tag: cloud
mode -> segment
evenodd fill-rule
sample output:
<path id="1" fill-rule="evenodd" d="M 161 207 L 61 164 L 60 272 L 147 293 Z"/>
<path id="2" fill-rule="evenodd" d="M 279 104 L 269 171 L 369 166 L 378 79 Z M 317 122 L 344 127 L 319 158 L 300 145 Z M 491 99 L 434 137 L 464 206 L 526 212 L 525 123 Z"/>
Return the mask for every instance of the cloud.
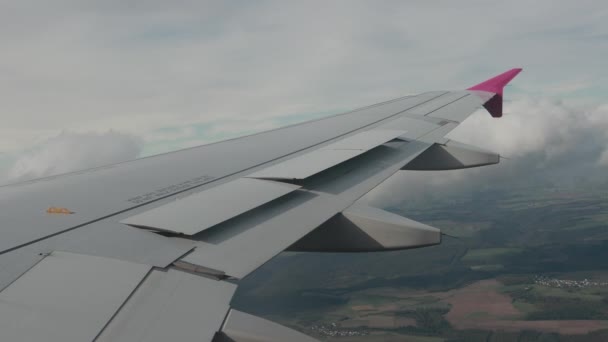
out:
<path id="1" fill-rule="evenodd" d="M 489 116 L 484 112 L 478 113 L 467 120 L 452 132 L 448 137 L 464 142 L 477 145 L 496 151 L 502 155 L 509 157 L 520 157 L 531 153 L 540 152 L 544 153 L 542 161 L 550 161 L 561 157 L 567 153 L 574 153 L 582 148 L 575 143 L 580 143 L 587 137 L 602 137 L 608 128 L 608 112 L 602 106 L 589 108 L 571 106 L 558 101 L 546 98 L 521 97 L 505 105 L 505 116 L 498 120 Z"/>
<path id="2" fill-rule="evenodd" d="M 578 96 L 602 96 L 608 80 L 605 58 L 608 51 L 606 8 L 602 1 L 515 1 L 492 3 L 474 0 L 431 2 L 419 1 L 317 1 L 297 2 L 269 1 L 250 3 L 183 1 L 169 5 L 159 1 L 98 1 L 84 3 L 68 0 L 49 2 L 23 0 L 3 7 L 0 16 L 3 52 L 0 56 L 0 113 L 2 120 L 0 151 L 11 153 L 26 149 L 65 130 L 101 132 L 114 129 L 140 136 L 148 142 L 160 130 L 178 125 L 187 126 L 220 121 L 238 124 L 238 120 L 264 122 L 271 118 L 297 113 L 337 112 L 410 93 L 443 88 L 462 88 L 511 67 L 522 66 L 526 71 L 517 80 L 515 87 L 531 92 L 563 96 L 574 90 Z"/>
<path id="3" fill-rule="evenodd" d="M 491 150 L 509 158 L 496 165 L 471 169 L 448 171 L 406 171 L 400 172 L 369 194 L 365 200 L 377 206 L 390 206 L 406 200 L 434 197 L 454 193 L 469 193 L 486 188 L 504 184 L 513 186 L 547 182 L 562 186 L 576 185 L 580 179 L 607 181 L 608 161 L 608 106 L 579 107 L 544 98 L 539 99 L 524 97 L 505 104 L 506 115 L 500 119 L 494 119 L 484 111 L 478 111 L 448 135 L 451 139 Z"/>
<path id="4" fill-rule="evenodd" d="M 335 113 L 404 95 L 435 89 L 461 89 L 514 66 L 526 69 L 508 90 L 507 99 L 523 94 L 533 95 L 506 104 L 510 114 L 498 121 L 477 113 L 455 132 L 453 138 L 493 150 L 513 159 L 496 167 L 419 176 L 434 184 L 459 184 L 469 174 L 496 174 L 549 167 L 567 169 L 572 164 L 602 165 L 608 163 L 605 146 L 606 108 L 598 107 L 607 93 L 608 11 L 603 1 L 582 0 L 574 2 L 562 0 L 487 2 L 475 0 L 429 2 L 425 1 L 377 1 L 238 2 L 178 1 L 179 5 L 158 1 L 66 1 L 46 2 L 22 0 L 3 7 L 0 16 L 3 52 L 0 56 L 0 106 L 1 127 L 0 150 L 5 165 L 8 155 L 18 157 L 9 174 L 15 179 L 41 176 L 135 157 L 139 153 L 150 155 L 263 129 L 283 123 L 279 118 L 312 113 Z M 86 132 L 101 139 L 112 129 L 124 132 L 124 139 L 117 139 L 109 150 L 126 154 L 91 160 L 79 148 L 89 146 L 61 131 Z M 140 145 L 133 136 L 142 137 L 144 152 L 137 152 Z M 547 98 L 565 98 L 563 104 Z"/>
<path id="5" fill-rule="evenodd" d="M 141 140 L 134 136 L 113 131 L 103 133 L 86 133 L 64 132 L 45 141 L 35 148 L 21 155 L 9 170 L 7 177 L 10 181 L 21 181 L 106 165 L 135 159 L 141 152 Z"/>

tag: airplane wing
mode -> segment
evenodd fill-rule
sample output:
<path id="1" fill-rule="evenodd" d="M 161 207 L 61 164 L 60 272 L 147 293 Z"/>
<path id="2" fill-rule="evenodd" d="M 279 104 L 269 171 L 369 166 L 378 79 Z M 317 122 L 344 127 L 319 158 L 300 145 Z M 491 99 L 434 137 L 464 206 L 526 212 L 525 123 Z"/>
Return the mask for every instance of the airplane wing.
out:
<path id="1" fill-rule="evenodd" d="M 4 341 L 237 341 L 314 341 L 311 338 L 277 324 L 230 308 L 230 302 L 240 280 L 282 251 L 379 251 L 420 247 L 441 243 L 440 230 L 359 202 L 360 198 L 400 170 L 447 170 L 499 163 L 499 155 L 447 139 L 445 135 L 483 105 L 494 116 L 502 115 L 502 89 L 522 69 L 514 69 L 464 91 L 437 91 L 399 98 L 338 115 L 252 135 L 124 163 L 0 187 L 0 338 Z"/>

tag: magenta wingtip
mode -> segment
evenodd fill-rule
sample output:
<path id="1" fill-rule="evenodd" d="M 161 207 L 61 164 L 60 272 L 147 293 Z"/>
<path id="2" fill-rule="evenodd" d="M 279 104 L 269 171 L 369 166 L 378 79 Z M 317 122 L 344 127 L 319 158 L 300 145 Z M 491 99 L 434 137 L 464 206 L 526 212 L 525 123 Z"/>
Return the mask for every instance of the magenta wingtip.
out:
<path id="1" fill-rule="evenodd" d="M 503 89 L 510 81 L 523 70 L 520 68 L 514 68 L 487 80 L 472 87 L 468 88 L 468 90 L 472 90 L 489 92 L 496 94 L 483 104 L 484 106 L 493 117 L 502 117 L 503 113 Z"/>
<path id="2" fill-rule="evenodd" d="M 504 86 L 505 86 L 516 76 L 524 69 L 521 68 L 514 68 L 487 80 L 474 86 L 467 89 L 468 90 L 476 90 L 490 92 L 498 94 L 502 94 Z"/>

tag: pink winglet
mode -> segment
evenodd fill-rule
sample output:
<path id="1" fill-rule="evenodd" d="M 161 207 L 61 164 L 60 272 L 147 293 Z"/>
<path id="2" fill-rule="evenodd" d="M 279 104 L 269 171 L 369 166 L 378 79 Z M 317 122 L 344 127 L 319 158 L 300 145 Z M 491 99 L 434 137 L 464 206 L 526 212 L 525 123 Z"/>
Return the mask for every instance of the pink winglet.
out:
<path id="1" fill-rule="evenodd" d="M 484 104 L 484 106 L 493 117 L 502 117 L 503 97 L 503 89 L 514 77 L 523 70 L 520 68 L 514 68 L 474 86 L 467 89 L 468 90 L 474 90 L 494 93 L 497 94 Z"/>
<path id="2" fill-rule="evenodd" d="M 490 92 L 498 94 L 502 94 L 504 86 L 505 86 L 518 74 L 523 70 L 520 68 L 514 68 L 499 75 L 494 77 L 474 86 L 467 89 L 468 90 L 477 90 Z"/>

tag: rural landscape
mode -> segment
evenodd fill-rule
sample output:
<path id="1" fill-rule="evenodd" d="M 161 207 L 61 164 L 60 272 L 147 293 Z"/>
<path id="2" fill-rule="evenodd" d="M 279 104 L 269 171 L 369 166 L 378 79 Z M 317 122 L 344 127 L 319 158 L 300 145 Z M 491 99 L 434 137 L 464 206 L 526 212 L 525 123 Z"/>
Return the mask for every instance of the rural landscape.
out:
<path id="1" fill-rule="evenodd" d="M 596 182 L 558 186 L 550 182 L 538 182 L 534 185 L 517 186 L 512 183 L 444 196 L 422 196 L 415 200 L 409 199 L 389 210 L 440 228 L 452 237 L 445 237 L 442 245 L 421 249 L 369 254 L 286 253 L 274 259 L 246 280 L 234 301 L 235 306 L 297 329 L 324 341 L 433 341 L 608 341 L 608 183 Z"/>

